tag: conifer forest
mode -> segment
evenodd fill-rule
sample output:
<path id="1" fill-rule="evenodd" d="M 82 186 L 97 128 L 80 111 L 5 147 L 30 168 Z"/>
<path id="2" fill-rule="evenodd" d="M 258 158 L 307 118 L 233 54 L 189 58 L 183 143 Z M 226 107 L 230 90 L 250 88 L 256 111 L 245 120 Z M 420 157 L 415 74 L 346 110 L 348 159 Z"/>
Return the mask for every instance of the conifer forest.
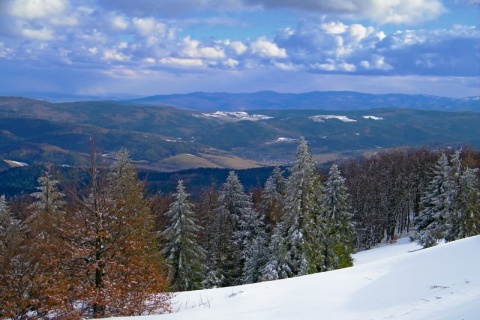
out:
<path id="1" fill-rule="evenodd" d="M 199 195 L 192 196 L 181 179 L 173 194 L 147 193 L 144 181 L 140 180 L 128 151 L 124 148 L 118 152 L 115 161 L 105 169 L 93 150 L 87 179 L 63 180 L 54 167 L 47 168 L 38 180 L 37 191 L 31 194 L 12 197 L 0 196 L 0 319 L 77 319 L 140 315 L 173 311 L 170 301 L 174 292 L 236 285 L 294 277 L 352 266 L 354 252 L 368 249 L 381 242 L 394 242 L 399 235 L 408 235 L 424 247 L 480 234 L 479 152 L 470 148 L 457 150 L 395 149 L 331 164 L 327 170 L 320 170 L 312 155 L 307 142 L 302 138 L 298 143 L 295 161 L 287 168 L 275 167 L 263 186 L 246 191 L 235 171 L 231 171 L 222 185 L 203 188 Z"/>

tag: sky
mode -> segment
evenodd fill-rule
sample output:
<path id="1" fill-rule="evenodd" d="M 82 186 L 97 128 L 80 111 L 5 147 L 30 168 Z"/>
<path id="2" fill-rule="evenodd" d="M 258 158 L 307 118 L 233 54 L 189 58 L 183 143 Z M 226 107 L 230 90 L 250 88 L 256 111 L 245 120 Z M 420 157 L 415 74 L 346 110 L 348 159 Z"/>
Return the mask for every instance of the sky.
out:
<path id="1" fill-rule="evenodd" d="M 355 91 L 373 93 L 402 93 L 463 97 L 480 95 L 480 0 L 0 0 L 0 95 L 25 95 L 39 93 L 57 93 L 81 95 L 99 95 L 120 94 L 144 96 L 202 91 L 209 92 L 253 92 L 267 90 L 294 93 L 314 91 Z"/>

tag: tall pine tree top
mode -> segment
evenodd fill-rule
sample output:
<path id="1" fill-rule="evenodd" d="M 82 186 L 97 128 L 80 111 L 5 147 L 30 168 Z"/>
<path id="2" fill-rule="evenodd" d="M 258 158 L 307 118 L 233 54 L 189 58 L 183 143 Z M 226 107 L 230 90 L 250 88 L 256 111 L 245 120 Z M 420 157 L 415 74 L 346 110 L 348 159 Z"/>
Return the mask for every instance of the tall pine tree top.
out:
<path id="1" fill-rule="evenodd" d="M 201 283 L 204 277 L 204 266 L 205 253 L 199 244 L 199 235 L 201 228 L 198 223 L 194 210 L 194 206 L 189 202 L 187 193 L 183 185 L 183 180 L 178 181 L 177 190 L 174 195 L 174 199 L 165 215 L 170 219 L 163 234 L 165 238 L 165 246 L 162 251 L 169 265 L 169 276 L 173 289 L 179 291 L 199 289 L 202 287 Z"/>

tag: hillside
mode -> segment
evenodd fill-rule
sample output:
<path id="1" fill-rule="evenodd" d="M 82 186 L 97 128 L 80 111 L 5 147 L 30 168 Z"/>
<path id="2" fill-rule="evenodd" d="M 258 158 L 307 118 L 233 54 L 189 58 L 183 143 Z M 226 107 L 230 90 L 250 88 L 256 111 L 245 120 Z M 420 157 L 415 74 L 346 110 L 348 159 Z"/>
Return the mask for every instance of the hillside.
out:
<path id="1" fill-rule="evenodd" d="M 126 320 L 135 319 L 153 320 L 158 319 L 174 320 L 189 319 L 229 320 L 260 319 L 300 319 L 305 320 L 312 319 L 387 319 L 420 320 L 428 319 L 445 320 L 457 319 L 472 320 L 477 319 L 480 312 L 480 274 L 478 270 L 480 259 L 478 252 L 480 245 L 480 237 L 477 236 L 422 250 L 414 243 L 410 243 L 408 238 L 401 239 L 395 244 L 384 244 L 379 247 L 355 254 L 355 267 L 283 280 L 232 287 L 179 293 L 174 299 L 174 313 L 154 316 L 117 318 Z"/>
<path id="2" fill-rule="evenodd" d="M 320 162 L 374 152 L 380 149 L 409 146 L 451 146 L 470 145 L 480 149 L 480 113 L 468 111 L 448 112 L 444 111 L 389 108 L 343 111 L 312 109 L 269 109 L 245 111 L 221 111 L 222 103 L 218 103 L 216 111 L 204 112 L 161 106 L 148 106 L 108 101 L 86 101 L 62 103 L 52 103 L 24 98 L 0 97 L 0 155 L 3 159 L 32 164 L 52 163 L 62 165 L 87 165 L 92 146 L 109 162 L 112 154 L 125 146 L 139 166 L 145 169 L 160 171 L 175 171 L 201 167 L 238 169 L 289 163 L 293 159 L 297 141 L 302 135 L 307 139 L 314 155 Z"/>
<path id="3" fill-rule="evenodd" d="M 315 109 L 340 111 L 363 110 L 382 108 L 400 108 L 447 111 L 477 111 L 480 104 L 479 97 L 469 97 L 461 99 L 426 95 L 384 94 L 373 94 L 345 91 L 329 91 L 325 92 L 317 91 L 305 93 L 281 93 L 270 91 L 262 91 L 251 93 L 214 93 L 198 92 L 187 94 L 159 95 L 130 100 L 127 101 L 142 105 L 167 105 L 201 111 L 210 111 L 215 110 L 230 111 L 264 109 Z"/>

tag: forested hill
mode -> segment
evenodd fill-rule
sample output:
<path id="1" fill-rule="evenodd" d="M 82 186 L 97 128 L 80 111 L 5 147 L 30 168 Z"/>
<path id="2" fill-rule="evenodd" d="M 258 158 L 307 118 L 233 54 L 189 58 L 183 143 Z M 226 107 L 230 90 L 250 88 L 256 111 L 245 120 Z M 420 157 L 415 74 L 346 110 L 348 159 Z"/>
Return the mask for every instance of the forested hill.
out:
<path id="1" fill-rule="evenodd" d="M 0 157 L 12 164 L 31 164 L 87 165 L 92 143 L 108 162 L 109 156 L 123 147 L 128 149 L 137 165 L 145 170 L 164 171 L 176 171 L 197 168 L 223 168 L 240 169 L 278 165 L 287 165 L 293 160 L 296 143 L 301 136 L 306 138 L 316 159 L 319 163 L 395 147 L 415 146 L 456 147 L 467 145 L 480 148 L 480 112 L 465 111 L 449 112 L 444 111 L 391 108 L 345 111 L 310 109 L 260 110 L 227 112 L 223 111 L 202 112 L 165 106 L 148 106 L 107 101 L 89 101 L 62 103 L 51 103 L 44 101 L 11 97 L 0 97 Z"/>
<path id="2" fill-rule="evenodd" d="M 451 98 L 428 95 L 384 94 L 373 94 L 345 91 L 335 91 L 325 92 L 317 91 L 305 93 L 281 93 L 270 91 L 262 91 L 253 93 L 213 93 L 199 92 L 186 94 L 158 95 L 127 101 L 143 105 L 167 105 L 201 111 L 221 110 L 226 111 L 265 109 L 314 109 L 346 111 L 353 110 L 363 110 L 381 108 L 402 108 L 428 110 L 457 111 L 480 111 L 480 97 Z"/>

